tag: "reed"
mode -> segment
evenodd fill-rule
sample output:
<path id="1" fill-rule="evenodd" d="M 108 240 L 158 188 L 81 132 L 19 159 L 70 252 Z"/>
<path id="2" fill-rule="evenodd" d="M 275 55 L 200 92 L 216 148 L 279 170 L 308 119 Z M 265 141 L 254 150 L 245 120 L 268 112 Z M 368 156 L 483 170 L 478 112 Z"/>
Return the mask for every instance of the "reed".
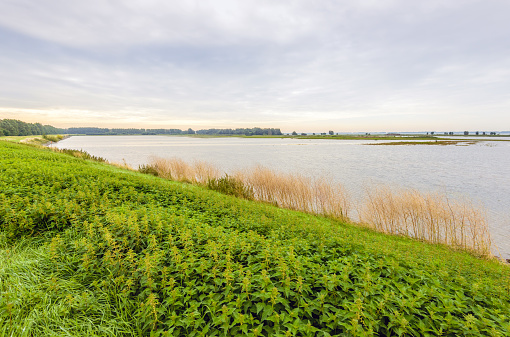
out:
<path id="1" fill-rule="evenodd" d="M 108 162 L 109 164 L 119 168 L 128 170 L 133 171 L 135 170 L 132 166 L 127 163 L 125 159 L 123 159 L 122 162 L 118 162 L 114 161 Z"/>
<path id="2" fill-rule="evenodd" d="M 423 193 L 416 190 L 397 190 L 386 187 L 373 187 L 366 190 L 365 196 L 359 201 L 356 211 L 359 224 L 387 234 L 402 235 L 437 244 L 443 244 L 472 251 L 483 256 L 491 256 L 491 239 L 484 209 L 467 200 L 450 200 L 446 195 L 438 193 Z M 177 158 L 166 159 L 154 157 L 149 164 L 141 167 L 139 171 L 153 174 L 167 179 L 201 185 L 225 193 L 248 199 L 270 203 L 278 207 L 331 217 L 346 222 L 351 222 L 352 204 L 344 186 L 321 177 L 312 178 L 296 173 L 282 173 L 260 166 L 245 170 L 239 170 L 222 177 L 218 168 L 206 162 L 196 161 L 191 164 Z"/>
<path id="3" fill-rule="evenodd" d="M 445 194 L 435 193 L 425 193 L 414 190 L 395 190 L 388 187 L 376 187 L 366 191 L 367 196 L 359 212 L 359 221 L 366 226 L 385 233 L 403 235 L 432 243 L 443 244 L 468 250 L 487 256 L 491 255 L 491 239 L 485 210 L 481 207 L 468 200 L 450 200 Z"/>
<path id="4" fill-rule="evenodd" d="M 279 207 L 332 217 L 346 221 L 348 220 L 349 204 L 347 195 L 342 185 L 329 182 L 322 178 L 317 178 L 313 179 L 299 174 L 278 173 L 262 166 L 258 166 L 243 172 L 236 172 L 235 176 L 253 189 L 255 200 L 271 203 Z"/>
<path id="5" fill-rule="evenodd" d="M 202 185 L 206 185 L 210 180 L 220 178 L 220 170 L 212 164 L 202 161 L 195 161 L 190 164 L 178 158 L 171 158 L 167 159 L 158 157 L 152 157 L 150 160 L 150 164 L 143 167 L 143 170 L 151 170 L 152 172 L 156 172 L 159 177 L 176 181 L 184 182 Z"/>

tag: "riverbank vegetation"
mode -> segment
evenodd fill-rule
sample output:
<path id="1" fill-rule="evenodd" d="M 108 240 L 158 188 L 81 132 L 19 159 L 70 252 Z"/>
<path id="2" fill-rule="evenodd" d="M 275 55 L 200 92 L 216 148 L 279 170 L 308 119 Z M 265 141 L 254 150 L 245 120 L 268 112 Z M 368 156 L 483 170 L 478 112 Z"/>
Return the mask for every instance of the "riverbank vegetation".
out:
<path id="1" fill-rule="evenodd" d="M 483 208 L 468 201 L 450 200 L 445 195 L 437 193 L 421 193 L 415 190 L 402 190 L 377 187 L 368 190 L 364 198 L 353 202 L 341 184 L 335 183 L 319 177 L 314 179 L 298 174 L 279 173 L 260 166 L 245 170 L 239 170 L 225 175 L 217 168 L 210 164 L 199 161 L 188 163 L 180 159 L 153 158 L 150 164 L 140 167 L 140 172 L 149 173 L 167 179 L 204 186 L 228 194 L 268 203 L 280 207 L 328 217 L 343 221 L 350 221 L 351 213 L 364 226 L 389 234 L 404 235 L 433 243 L 439 243 L 470 250 L 485 257 L 491 255 L 491 239 Z"/>
<path id="2" fill-rule="evenodd" d="M 0 142 L 0 332 L 7 336 L 35 336 L 58 335 L 83 336 L 368 336 L 413 335 L 468 335 L 505 336 L 510 333 L 510 269 L 500 263 L 441 245 L 433 245 L 400 236 L 382 234 L 329 217 L 316 216 L 230 196 L 190 184 L 185 184 L 104 164 L 99 162 L 20 144 Z M 215 168 L 203 168 L 204 173 Z"/>
<path id="3" fill-rule="evenodd" d="M 0 137 L 0 140 L 10 141 L 11 142 L 20 143 L 38 146 L 49 145 L 47 144 L 59 142 L 68 136 L 62 135 L 40 135 L 34 134 L 36 135 L 14 136 L 10 136 Z"/>

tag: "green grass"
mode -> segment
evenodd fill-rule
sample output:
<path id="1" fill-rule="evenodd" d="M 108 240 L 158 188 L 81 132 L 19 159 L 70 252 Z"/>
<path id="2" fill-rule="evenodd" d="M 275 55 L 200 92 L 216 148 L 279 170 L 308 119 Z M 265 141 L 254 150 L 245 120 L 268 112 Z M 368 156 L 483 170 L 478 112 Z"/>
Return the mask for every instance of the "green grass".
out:
<path id="1" fill-rule="evenodd" d="M 385 235 L 329 219 L 277 208 L 270 205 L 236 198 L 196 186 L 178 183 L 65 154 L 7 142 L 0 142 L 0 335 L 11 336 L 313 336 L 467 335 L 506 336 L 510 334 L 510 269 L 496 261 L 480 259 L 467 253 L 402 237 Z"/>
<path id="2" fill-rule="evenodd" d="M 38 145 L 42 146 L 50 142 L 58 142 L 66 137 L 62 135 L 30 135 L 28 136 L 8 136 L 0 137 L 0 140 L 13 142 L 16 143 L 23 143 L 33 145 Z"/>
<path id="3" fill-rule="evenodd" d="M 22 141 L 24 141 L 28 139 L 43 139 L 43 136 L 41 135 L 31 135 L 27 136 L 4 136 L 0 137 L 0 140 L 8 141 L 18 143 Z"/>

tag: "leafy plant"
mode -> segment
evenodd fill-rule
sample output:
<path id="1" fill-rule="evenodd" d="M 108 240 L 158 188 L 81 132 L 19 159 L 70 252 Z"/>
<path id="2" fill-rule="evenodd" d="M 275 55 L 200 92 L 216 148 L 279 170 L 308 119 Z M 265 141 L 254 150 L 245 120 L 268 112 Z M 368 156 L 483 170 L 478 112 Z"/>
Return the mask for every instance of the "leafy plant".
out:
<path id="1" fill-rule="evenodd" d="M 158 170 L 154 167 L 155 166 L 142 164 L 143 165 L 139 165 L 138 171 L 141 173 L 155 175 L 153 176 L 157 176 L 159 175 Z"/>
<path id="2" fill-rule="evenodd" d="M 214 190 L 227 195 L 231 195 L 245 199 L 252 200 L 254 195 L 252 187 L 247 186 L 240 180 L 226 174 L 220 178 L 211 179 L 208 181 L 207 186 L 209 189 Z"/>

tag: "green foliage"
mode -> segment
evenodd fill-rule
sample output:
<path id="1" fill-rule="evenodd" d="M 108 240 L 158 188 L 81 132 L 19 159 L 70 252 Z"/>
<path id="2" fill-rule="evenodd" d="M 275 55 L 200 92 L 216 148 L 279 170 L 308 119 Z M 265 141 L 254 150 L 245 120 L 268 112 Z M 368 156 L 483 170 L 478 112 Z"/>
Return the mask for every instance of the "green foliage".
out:
<path id="1" fill-rule="evenodd" d="M 87 152 L 82 150 L 66 149 L 62 149 L 52 148 L 51 150 L 55 152 L 63 153 L 74 157 L 83 159 L 88 160 L 90 160 L 98 162 L 108 162 L 105 158 L 92 155 Z"/>
<path id="2" fill-rule="evenodd" d="M 281 129 L 269 128 L 260 128 L 256 127 L 254 128 L 248 128 L 226 129 L 205 129 L 196 131 L 196 134 L 205 135 L 239 135 L 252 136 L 256 136 L 269 135 L 267 136 L 276 135 L 282 135 Z"/>
<path id="3" fill-rule="evenodd" d="M 240 180 L 226 174 L 225 176 L 215 179 L 209 180 L 207 184 L 207 188 L 214 190 L 227 195 L 230 195 L 245 199 L 252 200 L 254 195 L 253 191 L 251 187 L 247 186 Z"/>
<path id="4" fill-rule="evenodd" d="M 224 129 L 207 129 L 195 131 L 190 128 L 188 130 L 172 129 L 151 129 L 121 128 L 114 128 L 82 127 L 73 127 L 66 129 L 61 129 L 48 125 L 43 125 L 39 123 L 26 123 L 18 120 L 8 119 L 0 119 L 0 136 L 18 136 L 41 135 L 65 133 L 70 134 L 103 135 L 176 135 L 198 134 L 207 135 L 244 135 L 248 136 L 259 135 L 282 135 L 280 129 L 270 128 L 260 128 L 256 127 L 252 128 Z"/>
<path id="5" fill-rule="evenodd" d="M 54 152 L 3 142 L 0 146 L 0 332 L 8 336 L 82 335 L 117 336 L 318 336 L 466 335 L 507 336 L 510 332 L 509 271 L 507 267 L 439 246 L 435 246 L 400 237 L 388 236 L 326 219 L 227 196 L 195 186 L 173 182 Z M 231 176 L 218 183 L 234 190 Z"/>
<path id="6" fill-rule="evenodd" d="M 54 142 L 58 142 L 63 139 L 64 139 L 64 136 L 60 135 L 43 135 L 43 138 L 49 141 Z"/>
<path id="7" fill-rule="evenodd" d="M 154 176 L 158 176 L 159 174 L 157 169 L 152 165 L 146 164 L 148 165 L 143 164 L 141 166 L 140 164 L 138 170 L 140 173 L 149 174 Z"/>
<path id="8" fill-rule="evenodd" d="M 43 125 L 39 123 L 26 123 L 18 120 L 8 119 L 0 119 L 0 136 L 24 136 L 33 135 L 50 134 L 54 134 L 63 133 L 62 130 L 49 125 Z"/>

